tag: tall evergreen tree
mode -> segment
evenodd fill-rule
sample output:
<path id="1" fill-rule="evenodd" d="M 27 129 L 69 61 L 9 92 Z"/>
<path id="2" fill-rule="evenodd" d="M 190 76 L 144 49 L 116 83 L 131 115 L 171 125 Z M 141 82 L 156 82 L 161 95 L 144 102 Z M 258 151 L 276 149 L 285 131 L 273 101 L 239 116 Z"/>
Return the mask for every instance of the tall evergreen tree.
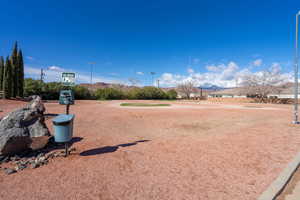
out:
<path id="1" fill-rule="evenodd" d="M 18 73 L 19 75 L 18 57 L 18 45 L 16 41 L 15 43 L 10 60 L 11 61 L 12 73 L 12 79 L 13 77 L 12 84 L 12 97 L 16 97 L 18 93 L 18 88 L 19 78 Z"/>
<path id="2" fill-rule="evenodd" d="M 4 90 L 3 89 L 3 84 L 4 70 L 4 61 L 2 56 L 0 56 L 0 91 Z"/>
<path id="3" fill-rule="evenodd" d="M 9 57 L 7 57 L 6 60 L 5 64 L 4 73 L 3 87 L 5 94 L 6 98 L 8 98 L 12 97 L 12 84 L 13 80 L 12 75 L 12 68 L 11 63 L 9 59 Z"/>
<path id="4" fill-rule="evenodd" d="M 24 93 L 24 65 L 22 52 L 21 48 L 18 53 L 18 91 L 17 96 L 22 97 L 23 97 Z"/>

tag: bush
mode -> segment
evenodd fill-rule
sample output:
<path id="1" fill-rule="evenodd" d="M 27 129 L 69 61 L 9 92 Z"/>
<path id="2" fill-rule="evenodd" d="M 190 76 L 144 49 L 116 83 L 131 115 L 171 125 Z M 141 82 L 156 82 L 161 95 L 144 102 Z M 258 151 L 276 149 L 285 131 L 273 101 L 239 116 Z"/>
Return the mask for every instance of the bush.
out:
<path id="1" fill-rule="evenodd" d="M 104 89 L 100 89 L 96 90 L 95 95 L 96 99 L 101 100 L 110 100 L 123 99 L 125 95 L 124 95 L 123 91 L 118 89 L 112 88 L 102 88 Z"/>
<path id="2" fill-rule="evenodd" d="M 129 90 L 125 93 L 125 97 L 128 99 L 138 99 L 138 97 L 141 92 L 140 93 L 141 88 L 133 88 Z"/>
<path id="3" fill-rule="evenodd" d="M 72 88 L 74 92 L 75 100 L 78 99 L 93 99 L 93 95 L 92 94 L 86 87 L 80 86 L 76 85 L 78 86 L 75 86 Z"/>
<path id="4" fill-rule="evenodd" d="M 28 79 L 25 79 L 24 89 L 24 93 L 25 97 L 27 97 L 33 95 L 39 95 L 43 98 L 41 99 L 50 100 L 58 100 L 60 91 L 61 90 L 70 88 L 68 87 L 63 85 L 62 83 L 58 82 L 52 82 L 46 83 L 39 81 L 41 80 L 35 80 L 30 78 L 26 78 Z M 75 86 L 70 89 L 72 89 L 74 93 L 75 99 L 92 99 L 93 97 L 91 93 L 87 88 L 80 86 Z"/>
<path id="5" fill-rule="evenodd" d="M 173 100 L 177 98 L 177 94 L 176 90 L 172 89 L 168 91 L 167 90 L 166 94 L 168 98 L 168 99 Z"/>
<path id="6" fill-rule="evenodd" d="M 74 92 L 75 99 L 90 99 L 109 100 L 126 99 L 124 98 L 131 99 L 176 99 L 178 93 L 174 90 L 170 90 L 167 92 L 165 92 L 161 89 L 155 87 L 149 86 L 141 88 L 132 88 L 126 91 L 119 88 L 108 88 L 98 89 L 94 94 L 85 87 L 77 85 L 71 88 Z M 30 78 L 26 78 L 25 83 L 24 92 L 25 96 L 36 95 L 41 95 L 42 98 L 46 100 L 59 100 L 59 92 L 64 89 L 68 89 L 70 87 L 63 86 L 63 84 L 59 82 L 54 82 L 44 83 L 39 80 L 35 80 Z"/>
<path id="7" fill-rule="evenodd" d="M 59 98 L 59 96 L 60 90 L 67 89 L 67 87 L 62 85 L 61 83 L 57 82 L 51 82 L 47 83 L 43 83 L 42 86 L 42 94 L 41 92 L 42 99 L 49 100 L 58 100 Z"/>
<path id="8" fill-rule="evenodd" d="M 24 80 L 24 93 L 25 97 L 27 97 L 33 95 L 41 94 L 42 88 L 42 83 L 40 81 L 32 79 L 33 78 L 28 78 Z"/>
<path id="9" fill-rule="evenodd" d="M 162 90 L 158 88 L 150 86 L 146 86 L 148 87 L 140 88 L 136 88 L 129 90 L 129 92 L 127 94 L 127 98 L 130 99 L 166 99 L 167 97 L 166 93 Z"/>

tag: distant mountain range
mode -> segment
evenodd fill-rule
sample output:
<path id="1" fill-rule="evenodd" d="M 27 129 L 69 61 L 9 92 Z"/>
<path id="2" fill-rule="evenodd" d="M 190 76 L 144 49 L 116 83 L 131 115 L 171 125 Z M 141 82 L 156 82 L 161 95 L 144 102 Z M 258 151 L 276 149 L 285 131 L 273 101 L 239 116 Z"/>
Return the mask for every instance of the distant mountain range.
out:
<path id="1" fill-rule="evenodd" d="M 205 84 L 205 85 L 200 86 L 197 88 L 201 89 L 201 88 L 205 90 L 210 90 L 217 91 L 226 89 L 230 89 L 231 88 L 220 87 L 216 85 Z"/>

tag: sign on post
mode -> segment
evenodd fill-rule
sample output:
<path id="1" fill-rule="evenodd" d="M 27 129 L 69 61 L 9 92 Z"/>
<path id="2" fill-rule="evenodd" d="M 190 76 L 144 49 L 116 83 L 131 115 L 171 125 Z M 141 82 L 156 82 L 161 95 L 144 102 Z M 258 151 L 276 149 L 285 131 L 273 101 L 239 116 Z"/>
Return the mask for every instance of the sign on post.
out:
<path id="1" fill-rule="evenodd" d="M 62 83 L 66 86 L 71 86 L 75 85 L 75 73 L 63 72 L 62 75 Z"/>

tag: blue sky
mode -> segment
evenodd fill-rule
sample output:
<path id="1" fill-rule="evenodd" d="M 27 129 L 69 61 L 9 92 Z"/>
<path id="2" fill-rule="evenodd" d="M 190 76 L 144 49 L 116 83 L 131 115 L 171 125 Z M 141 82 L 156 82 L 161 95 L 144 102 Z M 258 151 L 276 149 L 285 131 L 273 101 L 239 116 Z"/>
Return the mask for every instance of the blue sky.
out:
<path id="1" fill-rule="evenodd" d="M 46 81 L 59 80 L 59 74 L 63 71 L 73 71 L 79 74 L 77 82 L 89 82 L 89 62 L 95 62 L 94 81 L 119 82 L 126 83 L 129 78 L 135 78 L 140 80 L 142 85 L 152 84 L 149 72 L 154 71 L 164 86 L 174 86 L 179 82 L 193 77 L 197 79 L 199 85 L 210 84 L 216 84 L 220 86 L 233 86 L 237 75 L 245 72 L 254 73 L 274 66 L 281 69 L 283 73 L 287 74 L 293 70 L 295 15 L 300 8 L 300 2 L 296 0 L 234 0 L 218 1 L 208 0 L 204 1 L 198 0 L 193 1 L 159 0 L 147 1 L 115 0 L 105 1 L 87 0 L 83 1 L 69 0 L 19 1 L 3 0 L 1 4 L 0 16 L 2 28 L 0 32 L 0 55 L 7 56 L 10 52 L 14 41 L 18 40 L 25 56 L 26 76 L 36 78 L 41 67 L 46 68 Z"/>

